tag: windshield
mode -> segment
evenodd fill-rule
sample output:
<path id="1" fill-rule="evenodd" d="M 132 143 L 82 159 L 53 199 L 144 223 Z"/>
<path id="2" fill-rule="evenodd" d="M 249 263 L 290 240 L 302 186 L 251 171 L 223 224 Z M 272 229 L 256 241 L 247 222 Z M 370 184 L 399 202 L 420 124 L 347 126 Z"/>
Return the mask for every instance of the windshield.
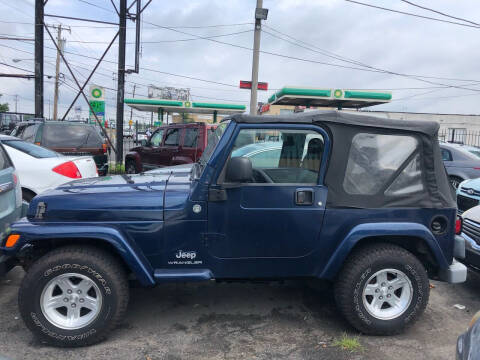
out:
<path id="1" fill-rule="evenodd" d="M 31 143 L 19 140 L 3 140 L 3 144 L 11 147 L 17 150 L 36 158 L 46 158 L 59 157 L 63 155 L 51 150 Z"/>
<path id="2" fill-rule="evenodd" d="M 42 144 L 48 147 L 67 148 L 97 148 L 102 146 L 103 140 L 96 129 L 93 126 L 84 124 L 46 124 L 43 133 L 43 139 Z"/>
<path id="3" fill-rule="evenodd" d="M 207 145 L 202 155 L 198 161 L 192 168 L 191 174 L 195 179 L 200 176 L 206 164 L 209 160 L 215 149 L 223 134 L 229 123 L 229 121 L 226 121 L 219 124 L 215 129 L 211 128 L 206 131 L 208 131 L 207 138 Z"/>
<path id="4" fill-rule="evenodd" d="M 480 158 L 480 149 L 468 149 L 468 152 L 474 155 L 478 158 Z"/>
<path id="5" fill-rule="evenodd" d="M 207 145 L 199 161 L 202 164 L 206 164 L 210 158 L 212 154 L 224 132 L 230 121 L 226 121 L 221 123 L 214 129 L 212 128 L 208 130 L 207 139 Z"/>

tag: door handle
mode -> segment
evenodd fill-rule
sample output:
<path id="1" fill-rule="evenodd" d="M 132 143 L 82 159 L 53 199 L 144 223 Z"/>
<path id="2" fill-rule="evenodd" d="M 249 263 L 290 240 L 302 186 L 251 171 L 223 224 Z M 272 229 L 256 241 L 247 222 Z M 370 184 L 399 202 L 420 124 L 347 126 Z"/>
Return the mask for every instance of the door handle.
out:
<path id="1" fill-rule="evenodd" d="M 297 189 L 295 193 L 295 204 L 298 205 L 312 205 L 314 201 L 314 193 L 312 189 Z"/>

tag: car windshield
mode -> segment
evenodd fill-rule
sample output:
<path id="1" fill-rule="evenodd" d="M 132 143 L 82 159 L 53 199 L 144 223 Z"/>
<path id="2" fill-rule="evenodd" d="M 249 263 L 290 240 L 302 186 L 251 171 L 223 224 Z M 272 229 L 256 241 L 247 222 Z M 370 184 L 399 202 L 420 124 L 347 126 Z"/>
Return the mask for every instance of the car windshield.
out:
<path id="1" fill-rule="evenodd" d="M 219 124 L 215 129 L 213 128 L 208 129 L 207 140 L 207 145 L 202 155 L 192 168 L 191 174 L 194 179 L 198 178 L 201 174 L 207 162 L 208 162 L 224 132 L 230 121 L 226 121 Z"/>
<path id="2" fill-rule="evenodd" d="M 480 158 L 480 149 L 468 149 L 468 152 L 474 155 L 478 158 Z"/>
<path id="3" fill-rule="evenodd" d="M 3 140 L 3 144 L 36 158 L 46 158 L 61 157 L 62 155 L 56 152 L 46 148 L 27 142 L 19 140 Z"/>
<path id="4" fill-rule="evenodd" d="M 199 161 L 202 164 L 206 164 L 210 158 L 212 154 L 230 121 L 226 121 L 221 123 L 214 129 L 212 128 L 208 130 L 207 141 L 207 145 Z"/>
<path id="5" fill-rule="evenodd" d="M 43 135 L 42 144 L 48 147 L 65 148 L 93 148 L 102 147 L 103 140 L 94 126 L 83 124 L 45 124 Z"/>

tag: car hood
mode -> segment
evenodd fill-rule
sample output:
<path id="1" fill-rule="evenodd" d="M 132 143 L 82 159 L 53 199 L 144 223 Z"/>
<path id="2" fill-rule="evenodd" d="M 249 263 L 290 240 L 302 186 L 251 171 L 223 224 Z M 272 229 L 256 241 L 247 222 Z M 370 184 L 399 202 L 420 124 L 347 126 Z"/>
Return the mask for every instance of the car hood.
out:
<path id="1" fill-rule="evenodd" d="M 190 167 L 176 167 L 164 168 L 136 175 L 119 175 L 84 179 L 73 181 L 35 197 L 30 205 L 27 217 L 32 221 L 73 221 L 77 222 L 86 221 L 106 222 L 129 221 L 163 221 L 164 195 L 167 183 L 173 187 L 178 182 L 186 191 L 190 184 Z"/>
<path id="2" fill-rule="evenodd" d="M 465 188 L 463 187 L 470 188 L 471 188 L 475 190 L 479 190 L 480 192 L 480 178 L 476 178 L 474 179 L 469 179 L 462 182 L 459 186 L 459 188 Z"/>
<path id="3" fill-rule="evenodd" d="M 476 206 L 464 212 L 461 216 L 465 219 L 469 219 L 474 221 L 480 223 L 480 206 Z"/>

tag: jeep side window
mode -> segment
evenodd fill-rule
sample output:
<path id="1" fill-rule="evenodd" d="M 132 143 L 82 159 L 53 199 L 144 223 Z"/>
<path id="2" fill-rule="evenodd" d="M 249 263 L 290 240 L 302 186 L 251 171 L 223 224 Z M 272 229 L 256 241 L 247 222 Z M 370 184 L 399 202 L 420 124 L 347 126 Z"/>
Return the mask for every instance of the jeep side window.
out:
<path id="1" fill-rule="evenodd" d="M 251 160 L 253 171 L 252 183 L 280 183 L 303 184 L 316 184 L 324 148 L 324 140 L 321 134 L 310 130 L 264 129 L 243 129 L 238 134 L 230 157 L 245 157 Z M 278 139 L 278 141 L 264 141 L 267 139 Z"/>
<path id="2" fill-rule="evenodd" d="M 151 145 L 155 147 L 157 147 L 161 145 L 164 130 L 162 129 L 161 129 L 159 130 L 153 134 L 150 140 Z"/>
<path id="3" fill-rule="evenodd" d="M 412 159 L 419 143 L 415 137 L 399 135 L 389 135 L 369 133 L 359 133 L 353 137 L 348 159 L 343 185 L 346 192 L 353 195 L 373 195 L 383 191 L 388 195 L 397 195 L 419 191 L 423 189 L 420 162 L 420 158 L 418 154 Z M 390 187 L 385 191 L 386 186 Z"/>

